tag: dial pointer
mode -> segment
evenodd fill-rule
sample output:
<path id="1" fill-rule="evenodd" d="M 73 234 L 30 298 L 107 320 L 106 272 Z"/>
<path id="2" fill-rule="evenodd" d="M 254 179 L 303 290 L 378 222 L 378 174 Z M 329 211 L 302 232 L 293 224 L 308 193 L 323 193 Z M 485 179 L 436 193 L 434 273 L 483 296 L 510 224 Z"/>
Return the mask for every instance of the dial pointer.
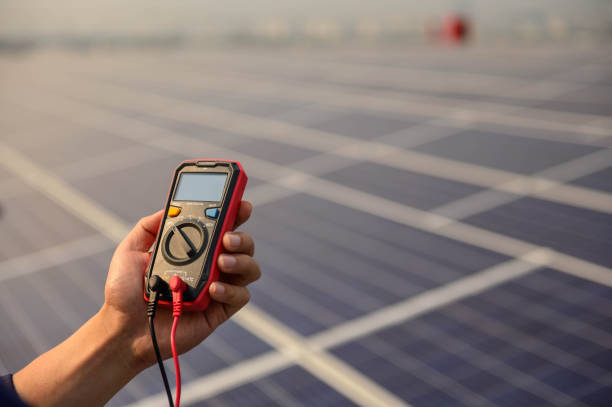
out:
<path id="1" fill-rule="evenodd" d="M 183 230 L 179 228 L 175 225 L 173 225 L 173 229 L 174 231 L 179 233 L 191 249 L 187 252 L 188 257 L 192 257 L 196 254 L 196 249 L 193 243 L 184 232 Z"/>

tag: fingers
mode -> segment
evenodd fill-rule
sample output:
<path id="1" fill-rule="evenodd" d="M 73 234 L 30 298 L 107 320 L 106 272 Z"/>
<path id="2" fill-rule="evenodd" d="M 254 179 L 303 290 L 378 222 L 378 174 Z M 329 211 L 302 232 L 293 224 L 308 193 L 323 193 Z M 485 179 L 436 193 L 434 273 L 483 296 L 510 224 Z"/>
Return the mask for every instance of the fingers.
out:
<path id="1" fill-rule="evenodd" d="M 252 239 L 249 234 L 242 232 L 227 232 L 223 237 L 223 246 L 228 252 L 249 254 L 247 255 L 251 256 L 254 254 L 254 243 Z"/>
<path id="2" fill-rule="evenodd" d="M 155 241 L 163 215 L 163 209 L 153 214 L 142 218 L 124 239 L 121 244 L 121 246 L 129 250 L 146 252 Z"/>
<path id="3" fill-rule="evenodd" d="M 255 259 L 248 255 L 244 254 L 231 255 L 227 254 L 222 254 L 218 259 L 218 263 L 220 270 L 230 276 L 229 282 L 239 285 L 246 285 L 258 280 L 261 276 L 261 271 L 259 265 Z"/>
<path id="4" fill-rule="evenodd" d="M 250 202 L 246 201 L 241 201 L 241 204 L 237 215 L 235 224 L 234 229 L 238 227 L 249 219 L 250 216 L 253 208 L 253 206 Z"/>
<path id="5" fill-rule="evenodd" d="M 209 293 L 214 300 L 235 309 L 239 309 L 248 303 L 250 299 L 250 293 L 246 287 L 238 286 L 220 282 L 217 281 L 212 284 L 209 289 Z"/>

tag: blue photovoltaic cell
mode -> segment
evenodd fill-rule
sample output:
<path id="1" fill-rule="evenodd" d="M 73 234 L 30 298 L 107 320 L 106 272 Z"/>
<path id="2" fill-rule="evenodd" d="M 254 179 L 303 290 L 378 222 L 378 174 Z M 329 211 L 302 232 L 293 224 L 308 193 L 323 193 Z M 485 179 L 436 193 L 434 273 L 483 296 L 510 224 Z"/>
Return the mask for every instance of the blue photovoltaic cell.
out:
<path id="1" fill-rule="evenodd" d="M 481 191 L 482 188 L 466 184 L 420 174 L 404 170 L 396 169 L 373 163 L 361 163 L 324 175 L 323 178 L 379 196 L 421 209 L 430 209 Z"/>
<path id="2" fill-rule="evenodd" d="M 158 127 L 163 133 L 166 129 L 168 134 L 174 133 L 209 143 L 216 146 L 231 146 L 243 142 L 247 142 L 251 139 L 231 132 L 221 130 L 202 124 L 196 120 L 192 121 L 186 121 L 161 113 L 137 110 L 130 105 L 123 106 L 119 108 L 103 104 L 97 101 L 89 101 L 87 104 L 125 117 L 132 120 L 138 120 L 146 123 L 153 128 Z M 188 158 L 201 158 L 205 159 L 218 157 L 212 157 L 204 151 L 200 152 L 194 151 L 197 156 L 192 156 Z M 152 159 L 157 158 L 154 155 Z M 166 155 L 170 154 L 165 152 Z"/>
<path id="3" fill-rule="evenodd" d="M 282 407 L 307 406 L 312 407 L 351 407 L 356 405 L 345 397 L 301 368 L 294 366 L 265 378 L 257 380 L 199 403 L 189 404 L 193 406 L 238 407 L 236 406 L 265 407 L 273 406 Z"/>
<path id="4" fill-rule="evenodd" d="M 158 126 L 162 129 L 166 129 L 184 136 L 221 146 L 231 146 L 243 142 L 248 142 L 250 138 L 210 127 L 201 124 L 190 122 L 186 122 L 162 115 L 150 114 L 139 114 L 139 117 L 154 126 Z M 216 158 L 201 155 L 197 158 Z M 122 110 L 116 113 L 126 115 L 126 112 Z"/>
<path id="5" fill-rule="evenodd" d="M 583 177 L 576 180 L 571 183 L 584 187 L 590 188 L 607 192 L 612 194 L 612 166 L 605 169 Z"/>
<path id="6" fill-rule="evenodd" d="M 281 165 L 292 165 L 297 162 L 311 157 L 320 153 L 308 149 L 289 145 L 282 143 L 264 140 L 253 140 L 233 146 L 232 149 L 243 153 Z"/>
<path id="7" fill-rule="evenodd" d="M 14 315 L 15 311 L 4 307 L 0 307 L 0 320 L 3 324 L 2 335 L 0 335 L 0 346 L 2 350 L 2 367 L 0 367 L 0 375 L 4 375 L 10 373 L 15 372 L 24 367 L 28 362 L 38 356 L 38 351 L 34 345 L 24 338 L 24 333 L 22 329 L 22 325 L 23 321 L 16 319 Z M 2 294 L 4 290 L 0 290 L 0 295 Z"/>
<path id="8" fill-rule="evenodd" d="M 274 116 L 295 110 L 298 110 L 307 104 L 298 101 L 283 99 L 261 98 L 252 98 L 240 96 L 228 96 L 227 94 L 221 95 L 217 93 L 199 94 L 198 99 L 205 105 L 213 106 L 228 110 L 237 113 L 262 117 Z"/>
<path id="9" fill-rule="evenodd" d="M 60 266 L 44 268 L 36 273 L 26 274 L 20 277 L 5 280 L 0 282 L 0 295 L 11 302 L 12 316 L 21 315 L 13 327 L 10 320 L 6 321 L 6 329 L 0 337 L 4 337 L 4 332 L 11 333 L 22 336 L 22 340 L 14 342 L 8 347 L 3 347 L 2 362 L 9 370 L 14 372 L 27 364 L 36 354 L 31 354 L 30 349 L 40 352 L 55 345 L 63 340 L 98 311 L 104 300 L 104 285 L 112 250 L 101 250 L 100 253 L 76 260 L 66 262 Z"/>
<path id="10" fill-rule="evenodd" d="M 259 97 L 254 97 L 247 95 L 234 92 L 221 92 L 209 91 L 196 87 L 182 85 L 173 80 L 170 84 L 155 82 L 148 80 L 120 80 L 113 78 L 107 81 L 137 90 L 143 90 L 147 92 L 153 91 L 157 94 L 175 98 L 180 101 L 205 105 L 224 109 L 238 113 L 242 113 L 257 116 L 264 116 L 275 115 L 284 112 L 302 108 L 306 103 L 285 98 Z"/>
<path id="11" fill-rule="evenodd" d="M 510 96 L 497 96 L 489 95 L 485 97 L 471 93 L 427 91 L 408 89 L 402 89 L 407 92 L 427 95 L 440 96 L 451 99 L 458 99 L 464 101 L 480 101 L 485 100 L 492 103 L 497 103 L 525 108 L 533 107 L 562 112 L 568 112 L 592 114 L 607 115 L 612 114 L 612 102 L 608 101 L 599 101 L 591 102 L 579 101 L 581 95 L 573 94 L 575 100 L 568 100 L 572 95 L 564 93 L 562 97 L 557 99 L 543 102 L 536 100 Z M 579 92 L 586 92 L 590 98 L 599 90 L 605 92 L 612 93 L 609 87 L 601 86 L 589 87 L 580 90 Z M 380 89 L 389 89 L 389 87 L 374 87 Z"/>
<path id="12" fill-rule="evenodd" d="M 109 172 L 82 180 L 76 180 L 71 182 L 77 189 L 102 206 L 126 221 L 131 222 L 136 222 L 143 216 L 156 212 L 164 206 L 168 194 L 168 190 L 174 170 L 179 163 L 189 157 L 169 153 L 164 156 L 125 170 L 121 169 L 117 171 Z"/>
<path id="13" fill-rule="evenodd" d="M 591 83 L 587 86 L 580 87 L 579 89 L 563 93 L 563 95 L 556 97 L 551 100 L 538 104 L 538 107 L 554 110 L 583 113 L 591 115 L 612 116 L 612 85 L 603 81 L 599 83 Z"/>
<path id="14" fill-rule="evenodd" d="M 440 237 L 312 197 L 301 194 L 257 207 L 257 215 L 244 228 L 253 234 L 257 242 L 257 257 L 264 271 L 262 279 L 253 286 L 253 302 L 286 324 L 304 334 L 312 334 L 324 328 L 404 299 L 421 292 L 504 261 L 506 257 L 451 240 Z"/>
<path id="15" fill-rule="evenodd" d="M 598 150 L 598 148 L 594 147 L 554 141 L 544 140 L 471 130 L 466 131 L 416 147 L 413 149 L 426 153 L 494 168 L 526 174 L 530 174 Z"/>
<path id="16" fill-rule="evenodd" d="M 89 236 L 97 232 L 94 229 L 79 219 L 74 217 L 70 210 L 59 206 L 49 198 L 26 185 L 20 185 L 21 194 L 7 198 L 0 196 L 0 262 L 51 247 L 63 243 Z"/>
<path id="17" fill-rule="evenodd" d="M 551 247 L 562 252 L 569 254 L 597 263 L 612 267 L 612 215 L 569 206 L 533 198 L 524 198 L 503 206 L 478 214 L 466 219 L 467 223 L 540 245 Z"/>
<path id="18" fill-rule="evenodd" d="M 455 405 L 494 405 L 505 406 L 528 405 L 579 405 L 606 406 L 612 396 L 612 360 L 609 344 L 612 337 L 612 288 L 602 286 L 545 268 L 522 278 L 369 336 L 337 347 L 334 353 L 408 402 L 416 406 Z"/>
<path id="19" fill-rule="evenodd" d="M 171 96 L 181 100 L 219 108 L 242 114 L 265 117 L 281 114 L 287 111 L 298 110 L 307 105 L 307 103 L 290 99 L 281 95 L 277 98 L 271 97 L 251 96 L 237 92 L 220 92 L 208 91 L 194 87 L 183 86 L 172 83 L 172 86 L 156 86 L 156 91 L 161 94 Z M 150 82 L 136 85 L 135 87 L 140 87 L 144 89 L 148 89 L 152 86 Z M 134 82 L 130 82 L 130 86 L 134 86 Z"/>
<path id="20" fill-rule="evenodd" d="M 23 123 L 41 122 L 36 131 L 28 131 L 27 136 L 21 135 L 17 137 L 7 135 L 2 137 L 1 141 L 14 148 L 46 169 L 60 169 L 71 163 L 82 162 L 87 159 L 129 148 L 139 145 L 135 141 L 120 137 L 102 129 L 94 129 L 72 122 L 67 122 L 47 116 L 42 116 L 27 110 L 23 115 Z"/>
<path id="21" fill-rule="evenodd" d="M 339 116 L 314 124 L 310 124 L 309 127 L 350 137 L 360 139 L 372 139 L 407 128 L 419 122 L 420 121 L 413 118 L 409 119 L 375 115 L 367 113 L 351 113 Z"/>

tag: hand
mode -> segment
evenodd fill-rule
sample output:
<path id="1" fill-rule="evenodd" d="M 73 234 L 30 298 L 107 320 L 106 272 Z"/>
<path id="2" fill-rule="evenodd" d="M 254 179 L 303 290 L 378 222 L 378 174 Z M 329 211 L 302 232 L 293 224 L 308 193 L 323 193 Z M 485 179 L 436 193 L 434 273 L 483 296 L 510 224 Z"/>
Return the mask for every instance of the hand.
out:
<path id="1" fill-rule="evenodd" d="M 141 361 L 143 369 L 155 363 L 155 357 L 149 332 L 146 314 L 146 304 L 143 298 L 143 276 L 151 255 L 148 250 L 155 241 L 163 213 L 160 211 L 152 215 L 142 218 L 130 233 L 117 248 L 111 261 L 105 289 L 105 302 L 100 313 L 103 317 L 106 324 L 114 330 L 119 327 L 130 343 L 135 360 Z M 198 344 L 249 301 L 250 294 L 246 286 L 259 278 L 261 273 L 259 266 L 253 258 L 254 248 L 253 240 L 248 234 L 241 232 L 227 232 L 222 241 L 227 253 L 219 256 L 218 263 L 221 272 L 219 282 L 212 283 L 209 290 L 212 301 L 204 312 L 184 312 L 179 323 L 176 340 L 179 353 L 184 353 Z M 171 356 L 169 336 L 172 322 L 171 309 L 159 308 L 156 314 L 155 325 L 160 351 L 165 359 Z M 252 206 L 249 202 L 243 201 L 239 209 L 235 227 L 243 223 L 250 217 Z"/>
<path id="2" fill-rule="evenodd" d="M 105 302 L 100 310 L 67 339 L 38 357 L 14 375 L 13 380 L 18 394 L 30 405 L 55 407 L 69 405 L 103 406 L 124 386 L 141 371 L 155 363 L 155 355 L 149 333 L 146 306 L 143 296 L 144 272 L 150 258 L 148 250 L 155 240 L 162 217 L 162 211 L 142 219 L 117 248 L 112 259 L 105 288 Z M 219 326 L 248 302 L 250 296 L 246 286 L 260 277 L 260 268 L 252 257 L 254 248 L 250 235 L 238 232 L 225 233 L 222 242 L 228 253 L 219 257 L 220 281 L 210 285 L 211 303 L 204 312 L 184 312 L 179 324 L 176 338 L 178 351 L 182 353 L 197 345 Z M 160 350 L 165 358 L 171 355 L 169 340 L 171 325 L 171 314 L 169 309 L 159 309 L 155 321 Z M 235 227 L 245 222 L 251 214 L 252 204 L 242 201 Z"/>

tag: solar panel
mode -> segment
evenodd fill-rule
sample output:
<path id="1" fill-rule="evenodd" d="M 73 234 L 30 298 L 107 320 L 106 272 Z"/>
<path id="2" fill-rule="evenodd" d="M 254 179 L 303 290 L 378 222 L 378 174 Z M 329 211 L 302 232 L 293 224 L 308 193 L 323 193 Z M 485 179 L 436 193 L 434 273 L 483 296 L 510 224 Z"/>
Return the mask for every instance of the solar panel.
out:
<path id="1" fill-rule="evenodd" d="M 460 405 L 606 405 L 612 395 L 610 383 L 612 362 L 609 345 L 611 316 L 609 311 L 612 290 L 549 269 L 545 269 L 412 320 L 335 348 L 334 353 L 374 379 L 383 386 L 394 389 L 412 405 L 440 405 L 449 402 Z"/>
<path id="2" fill-rule="evenodd" d="M 304 405 L 321 407 L 344 406 L 348 407 L 356 405 L 328 386 L 301 368 L 294 366 L 280 372 L 239 387 L 229 392 L 218 395 L 208 400 L 193 405 L 196 406 L 259 406 L 263 407 L 272 406 L 299 406 Z"/>
<path id="3" fill-rule="evenodd" d="M 592 189 L 599 190 L 606 192 L 612 192 L 612 166 L 605 169 L 583 177 L 576 180 L 573 182 L 577 185 Z"/>
<path id="4" fill-rule="evenodd" d="M 585 49 L 579 62 L 571 50 L 549 49 L 539 58 L 527 50 L 478 48 L 459 50 L 410 48 L 410 52 L 366 48 L 341 51 L 312 48 L 299 54 L 279 48 L 265 52 L 131 50 L 111 55 L 95 49 L 88 58 L 62 51 L 34 52 L 30 58 L 2 58 L 0 64 L 4 77 L 0 114 L 1 146 L 22 155 L 24 161 L 83 197 L 85 204 L 103 207 L 113 221 L 125 228 L 162 205 L 171 171 L 182 159 L 219 153 L 242 158 L 250 177 L 246 194 L 255 204 L 254 216 L 243 228 L 253 235 L 264 277 L 252 286 L 252 313 L 224 324 L 207 340 L 184 356 L 185 406 L 345 406 L 359 405 L 468 406 L 565 405 L 606 406 L 612 398 L 612 295 L 610 147 L 612 126 L 607 118 L 612 101 L 607 80 L 611 66 L 603 48 Z M 16 371 L 67 336 L 96 311 L 102 302 L 104 281 L 114 242 L 46 189 L 18 172 L 14 154 L 0 160 L 0 336 L 0 374 Z M 151 367 L 128 384 L 108 405 L 165 405 L 158 371 Z M 274 332 L 257 329 L 258 315 L 276 326 Z M 586 63 L 602 72 L 596 78 L 580 70 Z M 289 338 L 299 352 L 289 351 L 278 344 Z M 266 168 L 277 168 L 279 176 L 267 176 Z M 35 299 L 22 300 L 34 291 Z"/>
<path id="5" fill-rule="evenodd" d="M 611 253 L 607 249 L 610 244 L 610 236 L 612 236 L 612 215 L 576 208 L 571 206 L 543 201 L 532 198 L 523 198 L 514 202 L 468 218 L 466 222 L 493 230 L 500 231 L 507 235 L 538 244 L 546 245 L 560 251 L 600 264 L 608 266 L 612 265 Z M 559 233 L 560 226 L 564 229 L 563 233 Z"/>

